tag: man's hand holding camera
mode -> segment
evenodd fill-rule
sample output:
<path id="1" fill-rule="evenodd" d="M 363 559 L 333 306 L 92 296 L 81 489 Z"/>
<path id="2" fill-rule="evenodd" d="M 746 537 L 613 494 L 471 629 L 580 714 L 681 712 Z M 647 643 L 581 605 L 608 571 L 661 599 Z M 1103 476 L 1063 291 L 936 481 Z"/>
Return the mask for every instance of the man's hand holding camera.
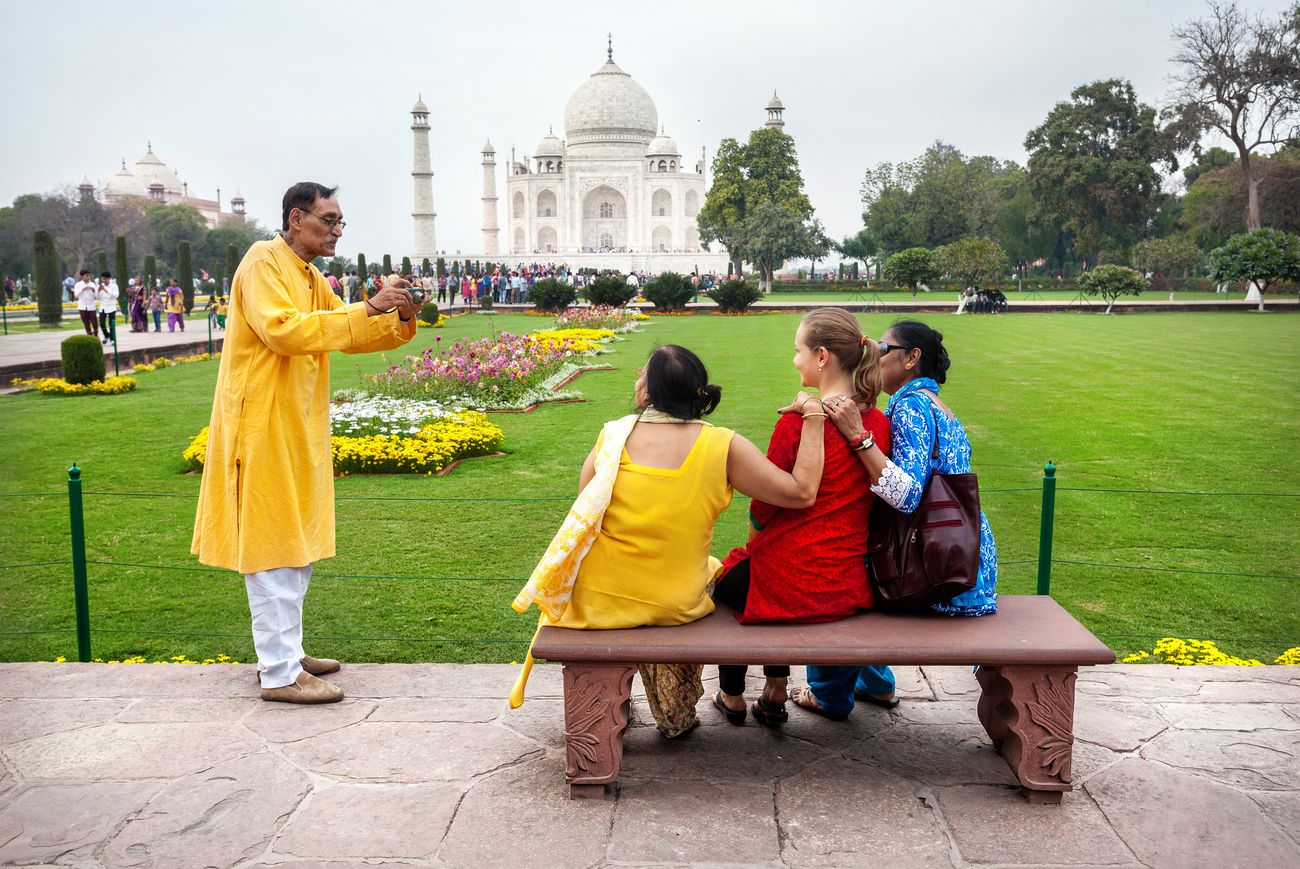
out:
<path id="1" fill-rule="evenodd" d="M 392 284 L 385 286 L 367 301 L 368 316 L 375 316 L 397 310 L 402 321 L 407 322 L 419 313 L 419 303 L 414 297 L 407 283 L 402 279 Z"/>

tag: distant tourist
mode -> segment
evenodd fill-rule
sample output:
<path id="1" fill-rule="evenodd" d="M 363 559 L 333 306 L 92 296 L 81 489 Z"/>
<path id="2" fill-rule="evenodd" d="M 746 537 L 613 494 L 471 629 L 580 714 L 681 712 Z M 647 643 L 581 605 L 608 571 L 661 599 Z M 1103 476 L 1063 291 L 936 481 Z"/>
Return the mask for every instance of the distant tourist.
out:
<path id="1" fill-rule="evenodd" d="M 168 314 L 168 332 L 174 332 L 177 325 L 179 325 L 181 332 L 186 328 L 184 318 L 185 312 L 183 292 L 179 286 L 176 278 L 171 278 L 166 293 L 166 310 Z"/>
<path id="2" fill-rule="evenodd" d="M 129 291 L 130 303 L 129 311 L 130 319 L 130 328 L 132 332 L 148 332 L 147 314 L 146 314 L 148 302 L 145 288 L 142 282 L 132 279 L 134 283 Z"/>
<path id="3" fill-rule="evenodd" d="M 161 332 L 161 315 L 164 309 L 164 302 L 159 290 L 156 288 L 151 289 L 148 304 L 148 310 L 152 316 L 155 332 Z"/>
<path id="4" fill-rule="evenodd" d="M 90 280 L 92 273 L 88 270 L 84 269 L 79 272 L 79 279 L 75 282 L 73 290 L 78 309 L 86 334 L 98 337 L 98 330 L 97 315 L 98 303 L 97 299 L 98 289 L 96 284 Z"/>
<path id="5" fill-rule="evenodd" d="M 100 330 L 103 335 L 104 343 L 109 343 L 115 336 L 115 318 L 118 308 L 120 293 L 119 288 L 113 280 L 110 272 L 106 271 L 101 273 L 96 293 L 96 298 Z"/>
<path id="6" fill-rule="evenodd" d="M 384 287 L 370 300 L 344 305 L 312 262 L 317 257 L 333 257 L 345 225 L 334 188 L 304 181 L 290 187 L 282 199 L 282 232 L 272 240 L 253 243 L 232 279 L 229 328 L 223 344 L 191 549 L 202 563 L 244 574 L 263 700 L 296 703 L 325 703 L 343 699 L 344 691 L 318 677 L 340 669 L 340 661 L 307 656 L 303 647 L 303 605 L 314 563 L 335 554 L 334 478 L 330 442 L 330 352 L 365 352 L 397 348 L 416 335 L 418 307 L 402 283 Z M 400 558 L 411 544 L 397 537 L 385 544 L 391 556 Z"/>

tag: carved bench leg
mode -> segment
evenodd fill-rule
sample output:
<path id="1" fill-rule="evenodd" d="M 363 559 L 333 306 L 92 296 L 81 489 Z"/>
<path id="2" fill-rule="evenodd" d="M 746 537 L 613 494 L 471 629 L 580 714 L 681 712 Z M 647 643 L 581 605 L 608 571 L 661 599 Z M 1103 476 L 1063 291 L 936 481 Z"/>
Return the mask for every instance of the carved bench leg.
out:
<path id="1" fill-rule="evenodd" d="M 633 664 L 565 663 L 563 668 L 566 757 L 566 776 L 572 798 L 604 795 L 604 785 L 618 781 L 623 750 L 623 732 L 627 726 L 631 683 L 636 669 Z"/>
<path id="2" fill-rule="evenodd" d="M 1077 667 L 1008 666 L 1004 667 L 981 667 L 976 675 L 983 690 L 978 705 L 979 717 L 995 746 L 1007 762 L 1030 803 L 1059 803 L 1063 792 L 1071 789 L 1074 696 Z"/>

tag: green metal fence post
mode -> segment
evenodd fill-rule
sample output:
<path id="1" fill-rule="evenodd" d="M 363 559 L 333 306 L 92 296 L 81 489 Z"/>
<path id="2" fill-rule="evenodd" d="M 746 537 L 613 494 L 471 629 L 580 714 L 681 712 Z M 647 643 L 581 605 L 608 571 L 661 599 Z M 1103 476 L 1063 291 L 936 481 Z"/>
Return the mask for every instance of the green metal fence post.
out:
<path id="1" fill-rule="evenodd" d="M 78 661 L 87 662 L 91 661 L 91 641 L 88 596 L 81 472 L 80 468 L 75 464 L 68 470 L 68 483 L 73 573 L 78 654 Z"/>
<path id="2" fill-rule="evenodd" d="M 209 310 L 207 321 L 207 343 L 209 356 L 213 355 L 214 349 L 213 345 L 212 324 L 213 314 Z"/>
<path id="3" fill-rule="evenodd" d="M 1037 595 L 1050 595 L 1050 590 L 1054 512 L 1054 504 L 1056 484 L 1055 465 L 1049 460 L 1044 469 L 1038 563 Z"/>

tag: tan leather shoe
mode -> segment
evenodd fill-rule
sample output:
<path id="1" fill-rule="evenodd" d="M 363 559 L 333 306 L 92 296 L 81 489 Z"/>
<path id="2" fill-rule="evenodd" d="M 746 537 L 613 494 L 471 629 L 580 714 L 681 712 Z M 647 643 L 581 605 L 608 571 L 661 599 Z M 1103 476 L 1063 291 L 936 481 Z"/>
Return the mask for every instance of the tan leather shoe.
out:
<path id="1" fill-rule="evenodd" d="M 304 704 L 315 704 L 341 701 L 345 696 L 343 690 L 304 671 L 298 677 L 294 684 L 276 688 L 263 688 L 260 693 L 261 699 L 268 701 L 277 701 Z"/>
<path id="2" fill-rule="evenodd" d="M 301 660 L 301 664 L 304 670 L 314 676 L 321 676 L 338 671 L 341 667 L 341 663 L 337 660 L 333 659 L 319 659 L 306 655 Z"/>

